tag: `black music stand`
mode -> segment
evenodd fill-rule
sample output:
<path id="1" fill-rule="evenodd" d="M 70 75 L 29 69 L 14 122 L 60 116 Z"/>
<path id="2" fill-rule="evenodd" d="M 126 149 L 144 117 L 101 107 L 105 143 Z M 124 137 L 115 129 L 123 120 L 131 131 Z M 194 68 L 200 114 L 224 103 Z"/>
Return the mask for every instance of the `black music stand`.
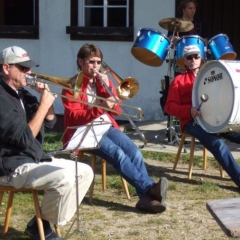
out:
<path id="1" fill-rule="evenodd" d="M 112 123 L 105 121 L 94 121 L 87 125 L 81 130 L 72 137 L 72 139 L 76 144 L 76 140 L 79 142 L 75 145 L 71 151 L 75 152 L 76 150 L 83 149 L 85 150 L 96 149 L 100 147 L 99 142 L 103 136 L 99 137 L 96 133 L 94 127 L 97 126 L 101 126 L 108 125 L 104 127 L 106 127 L 107 131 L 103 132 L 105 133 L 110 130 L 109 129 Z M 78 186 L 78 164 L 77 166 L 78 160 L 76 154 L 75 157 L 75 167 L 76 187 L 76 209 L 77 209 L 76 213 L 76 217 L 72 224 L 71 225 L 65 237 L 66 240 L 69 236 L 71 236 L 76 232 L 80 232 L 85 240 L 87 240 L 85 233 L 83 229 L 80 229 L 80 223 L 81 219 L 79 213 L 79 203 L 78 205 L 79 200 L 78 191 L 79 193 Z M 91 147 L 87 147 L 82 144 L 87 144 L 84 141 L 89 133 L 91 133 L 91 131 L 95 142 L 94 143 Z M 77 225 L 75 231 L 70 234 L 70 232 L 76 221 Z M 64 133 L 63 135 L 65 134 L 68 129 L 79 129 L 79 127 L 68 127 Z M 66 149 L 66 150 L 70 150 L 69 148 L 68 149 L 69 143 Z M 75 140 L 74 138 L 78 137 Z"/>

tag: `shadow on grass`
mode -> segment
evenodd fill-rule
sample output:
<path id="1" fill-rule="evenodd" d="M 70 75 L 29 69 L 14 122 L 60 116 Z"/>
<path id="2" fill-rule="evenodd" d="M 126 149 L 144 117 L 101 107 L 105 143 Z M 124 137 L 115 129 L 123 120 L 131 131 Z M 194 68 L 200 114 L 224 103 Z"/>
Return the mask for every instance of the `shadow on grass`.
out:
<path id="1" fill-rule="evenodd" d="M 84 198 L 83 202 L 87 205 L 92 206 L 96 206 L 105 207 L 106 209 L 106 211 L 111 211 L 116 212 L 116 211 L 120 212 L 124 212 L 128 213 L 130 212 L 138 214 L 151 214 L 156 215 L 156 213 L 148 212 L 144 212 L 140 211 L 134 206 L 135 207 L 130 206 L 117 202 L 110 201 L 106 201 L 101 199 L 97 199 L 97 198 L 94 199 L 92 204 L 89 204 L 88 199 Z"/>
<path id="2" fill-rule="evenodd" d="M 8 232 L 4 237 L 2 237 L 3 231 L 2 232 L 3 226 L 1 223 L 0 228 L 1 229 L 0 234 L 1 238 L 0 239 L 19 240 L 23 240 L 23 239 L 25 240 L 30 238 L 24 234 L 24 230 L 26 229 L 24 229 L 21 231 L 19 231 L 12 227 L 9 227 Z"/>

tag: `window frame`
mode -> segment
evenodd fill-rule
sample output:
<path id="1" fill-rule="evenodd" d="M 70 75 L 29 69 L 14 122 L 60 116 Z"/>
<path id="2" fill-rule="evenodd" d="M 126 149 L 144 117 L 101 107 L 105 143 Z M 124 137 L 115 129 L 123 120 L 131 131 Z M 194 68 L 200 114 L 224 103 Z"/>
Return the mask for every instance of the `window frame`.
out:
<path id="1" fill-rule="evenodd" d="M 71 0 L 71 4 L 70 8 L 71 14 L 71 26 L 66 26 L 66 33 L 70 35 L 70 39 L 73 40 L 88 40 L 109 41 L 133 41 L 134 39 L 134 30 L 133 26 L 134 18 L 134 0 L 129 0 L 129 4 L 128 8 L 129 12 L 129 27 L 86 27 L 78 26 L 78 22 L 79 8 L 78 0 Z"/>
<path id="2" fill-rule="evenodd" d="M 35 1 L 34 22 L 36 24 L 32 25 L 0 25 L 0 38 L 5 38 L 24 39 L 39 39 L 39 0 L 33 0 Z"/>

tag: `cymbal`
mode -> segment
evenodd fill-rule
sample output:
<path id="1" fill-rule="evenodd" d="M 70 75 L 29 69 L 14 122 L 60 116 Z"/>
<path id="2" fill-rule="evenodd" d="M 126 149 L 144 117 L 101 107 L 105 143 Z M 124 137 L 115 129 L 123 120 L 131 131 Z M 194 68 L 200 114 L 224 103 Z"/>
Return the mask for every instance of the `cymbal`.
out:
<path id="1" fill-rule="evenodd" d="M 187 32 L 193 29 L 194 28 L 194 24 L 190 21 L 183 20 L 178 18 L 166 18 L 159 21 L 159 25 L 163 28 L 170 31 L 183 32 Z"/>

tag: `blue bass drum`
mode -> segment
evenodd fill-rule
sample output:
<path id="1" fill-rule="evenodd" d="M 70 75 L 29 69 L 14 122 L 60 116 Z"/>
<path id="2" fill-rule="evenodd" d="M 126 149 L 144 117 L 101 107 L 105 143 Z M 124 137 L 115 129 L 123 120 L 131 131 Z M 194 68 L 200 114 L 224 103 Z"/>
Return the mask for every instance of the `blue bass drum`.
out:
<path id="1" fill-rule="evenodd" d="M 160 32 L 157 31 L 152 29 L 144 28 L 139 30 L 137 34 L 137 38 L 131 50 L 132 55 L 138 60 L 143 63 L 147 65 L 155 67 L 160 66 L 162 65 L 167 55 L 168 50 L 170 45 L 170 42 L 166 36 Z"/>
<path id="2" fill-rule="evenodd" d="M 200 36 L 196 35 L 188 35 L 181 37 L 176 43 L 176 62 L 177 66 L 183 69 L 184 69 L 184 65 L 182 53 L 185 46 L 194 45 L 198 46 L 198 47 L 200 50 L 200 54 L 202 61 L 201 65 L 202 64 L 205 62 L 205 41 Z"/>
<path id="3" fill-rule="evenodd" d="M 215 60 L 233 60 L 236 58 L 237 54 L 235 53 L 231 44 L 229 41 L 228 36 L 224 34 L 218 34 L 209 40 L 208 45 L 208 52 L 213 56 L 211 57 Z"/>

